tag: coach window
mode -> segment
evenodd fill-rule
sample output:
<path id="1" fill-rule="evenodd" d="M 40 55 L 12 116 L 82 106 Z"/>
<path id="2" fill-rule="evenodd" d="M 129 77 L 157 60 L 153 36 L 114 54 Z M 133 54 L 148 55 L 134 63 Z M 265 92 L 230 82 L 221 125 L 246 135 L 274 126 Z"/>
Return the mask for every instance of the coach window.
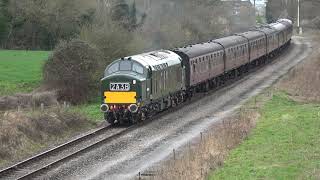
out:
<path id="1" fill-rule="evenodd" d="M 157 94 L 158 90 L 158 81 L 156 77 L 155 80 L 155 86 L 154 84 L 155 88 L 155 91 Z"/>
<path id="2" fill-rule="evenodd" d="M 261 47 L 262 43 L 262 39 L 260 39 L 259 42 L 259 47 Z"/>
<path id="3" fill-rule="evenodd" d="M 193 73 L 196 73 L 196 66 L 197 65 L 193 64 Z"/>
<path id="4" fill-rule="evenodd" d="M 161 72 L 161 74 L 159 84 L 159 90 L 163 89 L 162 88 L 163 80 L 164 80 L 163 76 L 163 72 Z"/>

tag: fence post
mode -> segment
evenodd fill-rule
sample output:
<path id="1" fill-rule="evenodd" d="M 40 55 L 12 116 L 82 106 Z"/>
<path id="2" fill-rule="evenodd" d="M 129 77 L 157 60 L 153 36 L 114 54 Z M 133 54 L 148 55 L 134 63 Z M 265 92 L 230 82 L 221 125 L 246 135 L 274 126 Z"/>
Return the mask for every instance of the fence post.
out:
<path id="1" fill-rule="evenodd" d="M 173 159 L 175 162 L 176 158 L 176 152 L 174 148 L 173 150 Z"/>
<path id="2" fill-rule="evenodd" d="M 139 175 L 139 180 L 141 180 L 141 172 L 139 172 L 138 177 Z"/>
<path id="3" fill-rule="evenodd" d="M 257 107 L 257 97 L 255 97 L 254 100 L 254 105 L 256 109 Z"/>
<path id="4" fill-rule="evenodd" d="M 44 111 L 44 103 L 41 103 L 41 111 Z"/>
<path id="5" fill-rule="evenodd" d="M 63 105 L 64 109 L 68 108 L 67 107 L 67 102 L 65 100 Z"/>

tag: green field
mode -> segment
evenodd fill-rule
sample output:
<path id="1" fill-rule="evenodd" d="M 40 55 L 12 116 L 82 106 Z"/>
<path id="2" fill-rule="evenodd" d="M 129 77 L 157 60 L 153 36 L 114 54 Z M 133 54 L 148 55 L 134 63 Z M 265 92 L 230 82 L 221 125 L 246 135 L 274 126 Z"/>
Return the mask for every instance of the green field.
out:
<path id="1" fill-rule="evenodd" d="M 24 93 L 25 92 L 31 92 L 34 88 L 38 87 L 41 81 L 42 77 L 42 67 L 48 57 L 49 52 L 45 51 L 26 51 L 4 50 L 0 50 L 0 96 L 9 95 L 20 92 Z"/>
<path id="2" fill-rule="evenodd" d="M 208 179 L 298 179 L 320 179 L 320 104 L 302 104 L 295 102 L 280 92 L 262 108 L 261 112 L 262 116 L 259 121 L 256 128 L 247 140 L 230 154 L 223 167 L 210 175 Z"/>

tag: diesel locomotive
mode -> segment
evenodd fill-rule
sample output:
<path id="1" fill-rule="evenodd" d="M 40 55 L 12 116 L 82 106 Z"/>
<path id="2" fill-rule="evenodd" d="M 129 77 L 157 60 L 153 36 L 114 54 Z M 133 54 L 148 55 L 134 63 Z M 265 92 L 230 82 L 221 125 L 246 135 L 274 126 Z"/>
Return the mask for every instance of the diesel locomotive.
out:
<path id="1" fill-rule="evenodd" d="M 254 28 L 247 32 L 236 34 L 226 37 L 170 50 L 160 50 L 127 57 L 119 59 L 110 64 L 105 70 L 104 77 L 101 81 L 102 103 L 100 108 L 104 115 L 105 119 L 111 124 L 135 123 L 152 116 L 155 114 L 175 106 L 184 102 L 198 92 L 203 92 L 219 86 L 223 84 L 228 80 L 237 77 L 266 62 L 271 57 L 279 53 L 290 43 L 293 32 L 293 26 L 292 21 L 285 19 L 280 19 L 275 23 Z"/>

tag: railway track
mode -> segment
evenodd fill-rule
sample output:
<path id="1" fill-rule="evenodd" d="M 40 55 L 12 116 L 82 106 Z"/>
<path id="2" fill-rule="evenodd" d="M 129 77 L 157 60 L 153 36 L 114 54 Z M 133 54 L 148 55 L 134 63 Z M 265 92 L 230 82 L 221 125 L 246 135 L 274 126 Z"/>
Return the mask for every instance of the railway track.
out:
<path id="1" fill-rule="evenodd" d="M 180 108 L 185 104 L 181 104 L 171 109 L 155 115 L 148 120 L 128 127 L 117 127 L 117 128 L 109 126 L 101 128 L 89 133 L 49 150 L 25 160 L 0 171 L 0 180 L 27 180 L 31 179 L 36 178 L 57 167 L 61 165 L 65 162 L 69 161 L 82 155 L 103 145 L 105 145 L 109 142 L 135 129 L 145 125 L 160 117 L 172 112 Z M 197 100 L 196 98 L 186 103 L 187 104 L 193 102 Z M 200 97 L 206 96 L 203 93 Z"/>
<path id="2" fill-rule="evenodd" d="M 0 171 L 0 179 L 4 179 L 8 180 L 13 179 L 29 179 L 34 178 L 42 174 L 47 170 L 58 166 L 64 162 L 71 159 L 76 157 L 97 147 L 123 134 L 128 131 L 131 127 L 125 128 L 112 128 L 109 126 L 103 127 L 87 134 L 77 138 L 59 146 L 44 152 Z"/>

